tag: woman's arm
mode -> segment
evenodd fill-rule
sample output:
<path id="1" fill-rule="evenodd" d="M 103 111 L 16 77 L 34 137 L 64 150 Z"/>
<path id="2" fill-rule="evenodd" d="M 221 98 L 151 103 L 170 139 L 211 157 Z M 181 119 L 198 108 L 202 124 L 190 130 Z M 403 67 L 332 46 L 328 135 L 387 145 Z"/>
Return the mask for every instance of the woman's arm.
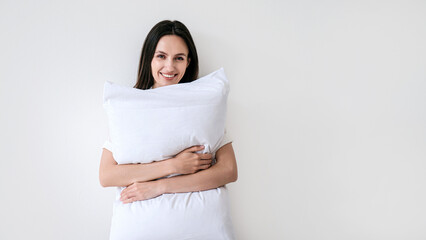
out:
<path id="1" fill-rule="evenodd" d="M 103 187 L 120 186 L 124 187 L 129 185 L 135 182 L 141 182 L 148 181 L 166 176 L 175 173 L 169 161 L 161 161 L 144 164 L 119 164 L 114 160 L 112 152 L 104 148 L 102 153 L 99 171 L 99 178 L 100 182 Z"/>
<path id="2" fill-rule="evenodd" d="M 193 174 L 177 176 L 175 177 L 157 180 L 159 186 L 163 193 L 189 192 L 196 191 L 201 191 L 216 188 L 224 185 L 228 183 L 237 181 L 238 177 L 237 165 L 232 143 L 228 143 L 219 149 L 216 153 L 216 164 L 205 170 Z"/>
<path id="3" fill-rule="evenodd" d="M 216 164 L 207 169 L 188 175 L 184 175 L 162 179 L 155 181 L 138 183 L 138 182 L 131 185 L 122 191 L 120 200 L 124 203 L 129 203 L 134 201 L 150 199 L 165 193 L 187 192 L 208 190 L 219 187 L 231 182 L 235 182 L 238 178 L 238 174 L 236 160 L 233 148 L 232 143 L 228 143 L 219 149 L 216 153 Z"/>
<path id="4" fill-rule="evenodd" d="M 204 154 L 195 152 L 201 151 L 205 146 L 193 146 L 182 151 L 176 156 L 172 158 L 160 161 L 155 161 L 150 163 L 138 164 L 119 164 L 114 160 L 112 152 L 104 148 L 102 153 L 99 174 L 99 179 L 102 186 L 105 187 L 117 186 L 124 187 L 136 182 L 144 182 L 153 180 L 172 174 L 191 174 L 203 169 L 210 167 L 212 155 L 208 153 Z"/>

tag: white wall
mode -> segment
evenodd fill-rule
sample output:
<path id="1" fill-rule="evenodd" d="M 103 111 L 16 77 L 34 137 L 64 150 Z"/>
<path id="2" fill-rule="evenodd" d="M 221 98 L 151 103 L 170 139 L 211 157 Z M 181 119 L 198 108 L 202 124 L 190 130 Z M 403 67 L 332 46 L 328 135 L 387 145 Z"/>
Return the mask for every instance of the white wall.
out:
<path id="1" fill-rule="evenodd" d="M 223 66 L 231 83 L 228 118 L 228 130 L 233 139 L 239 168 L 239 180 L 229 185 L 234 223 L 239 240 L 273 239 L 426 239 L 426 162 L 426 1 L 198 1 L 1 1 L 0 5 L 0 140 L 1 162 L 0 239 L 108 239 L 114 189 L 101 188 L 98 179 L 98 169 L 102 145 L 107 135 L 107 119 L 102 106 L 103 83 L 107 80 L 134 86 L 141 45 L 147 33 L 154 24 L 163 19 L 179 19 L 190 29 L 199 51 L 201 76 Z"/>

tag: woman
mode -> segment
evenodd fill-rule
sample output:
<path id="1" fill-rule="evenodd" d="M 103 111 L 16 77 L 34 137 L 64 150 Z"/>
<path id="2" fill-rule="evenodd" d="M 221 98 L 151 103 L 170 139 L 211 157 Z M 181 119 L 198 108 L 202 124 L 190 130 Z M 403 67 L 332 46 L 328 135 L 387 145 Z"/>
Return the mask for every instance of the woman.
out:
<path id="1" fill-rule="evenodd" d="M 125 204 L 154 198 L 166 193 L 182 193 L 202 191 L 221 187 L 226 184 L 237 180 L 237 166 L 232 144 L 229 140 L 226 140 L 216 153 L 216 163 L 212 166 L 212 154 L 196 153 L 202 150 L 204 146 L 193 146 L 183 150 L 174 157 L 166 160 L 143 164 L 117 164 L 110 150 L 109 141 L 105 143 L 101 158 L 99 177 L 102 187 L 126 187 L 121 193 L 121 201 Z M 169 85 L 194 81 L 198 76 L 198 59 L 195 45 L 187 28 L 179 21 L 166 21 L 158 22 L 151 30 L 143 45 L 139 68 L 138 80 L 134 87 L 142 90 L 161 87 Z M 172 174 L 183 174 L 175 177 L 165 177 Z M 223 239 L 231 239 L 231 236 L 224 236 Z"/>

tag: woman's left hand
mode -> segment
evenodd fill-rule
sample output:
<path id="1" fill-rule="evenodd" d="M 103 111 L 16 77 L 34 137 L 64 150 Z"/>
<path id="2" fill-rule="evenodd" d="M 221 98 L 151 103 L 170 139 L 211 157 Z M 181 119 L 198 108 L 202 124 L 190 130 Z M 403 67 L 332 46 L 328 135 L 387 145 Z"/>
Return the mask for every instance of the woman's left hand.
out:
<path id="1" fill-rule="evenodd" d="M 157 181 L 152 181 L 148 182 L 137 182 L 130 185 L 123 190 L 122 190 L 120 199 L 124 204 L 126 203 L 130 203 L 136 201 L 146 200 L 149 199 L 154 198 L 162 194 L 161 189 Z"/>

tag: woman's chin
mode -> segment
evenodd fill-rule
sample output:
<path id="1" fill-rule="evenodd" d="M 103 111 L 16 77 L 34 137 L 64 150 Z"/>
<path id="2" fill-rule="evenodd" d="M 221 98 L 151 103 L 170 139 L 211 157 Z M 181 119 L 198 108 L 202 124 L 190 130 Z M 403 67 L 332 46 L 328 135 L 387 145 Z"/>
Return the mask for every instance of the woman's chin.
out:
<path id="1" fill-rule="evenodd" d="M 171 85 L 177 84 L 179 82 L 175 80 L 177 79 L 169 80 L 161 79 L 160 81 L 156 81 L 156 84 L 153 84 L 157 87 L 161 87 Z"/>

